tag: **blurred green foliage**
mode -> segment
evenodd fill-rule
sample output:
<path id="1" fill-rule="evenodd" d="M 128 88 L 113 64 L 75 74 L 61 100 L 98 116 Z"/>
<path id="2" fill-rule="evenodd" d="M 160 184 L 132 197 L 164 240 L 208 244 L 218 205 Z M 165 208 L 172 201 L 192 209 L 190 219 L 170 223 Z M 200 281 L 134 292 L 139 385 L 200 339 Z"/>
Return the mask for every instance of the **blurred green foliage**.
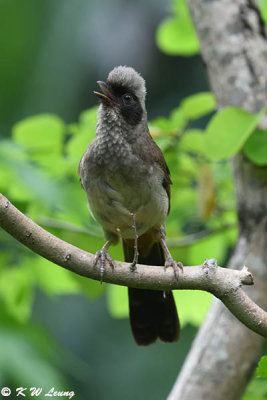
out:
<path id="1" fill-rule="evenodd" d="M 156 38 L 157 43 L 160 49 L 164 52 L 170 55 L 192 56 L 199 53 L 199 44 L 198 39 L 194 30 L 189 11 L 185 0 L 172 0 L 172 17 L 169 17 L 162 21 L 158 28 Z"/>
<path id="2" fill-rule="evenodd" d="M 251 161 L 257 165 L 262 166 L 267 165 L 267 131 L 265 130 L 256 129 L 252 135 L 250 136 L 245 145 L 244 150 L 245 154 Z"/>
<path id="3" fill-rule="evenodd" d="M 267 23 L 267 0 L 257 0 L 258 5 L 260 9 L 261 15 L 266 25 Z"/>
<path id="4" fill-rule="evenodd" d="M 249 114 L 237 109 L 225 109 L 215 114 L 216 106 L 214 97 L 209 91 L 188 96 L 166 117 L 160 117 L 149 122 L 151 134 L 163 151 L 170 169 L 173 183 L 170 214 L 167 221 L 167 235 L 172 255 L 187 265 L 203 264 L 204 259 L 216 257 L 220 265 L 225 265 L 237 238 L 237 225 L 233 184 L 228 157 L 243 149 L 246 156 L 258 165 L 266 165 L 266 131 L 253 131 L 260 117 Z M 14 125 L 10 139 L 0 140 L 0 191 L 10 199 L 19 209 L 55 235 L 94 254 L 103 244 L 101 229 L 89 215 L 86 196 L 80 185 L 77 172 L 79 161 L 89 141 L 93 139 L 96 120 L 96 107 L 81 113 L 78 121 L 68 125 L 56 115 L 46 113 L 25 118 Z M 16 242 L 4 232 L 0 230 L 0 302 L 1 306 L 0 323 L 0 383 L 7 382 L 14 386 L 19 382 L 29 386 L 54 387 L 67 387 L 59 367 L 67 358 L 61 357 L 62 353 L 42 330 L 30 321 L 35 289 L 39 288 L 49 296 L 80 293 L 93 299 L 107 292 L 107 307 L 112 316 L 122 318 L 128 315 L 127 288 L 111 285 L 101 285 L 97 282 L 73 274 L 54 265 L 31 252 Z M 10 12 L 18 29 L 17 33 L 2 21 L 2 28 L 11 35 L 1 43 L 2 69 L 8 71 L 11 54 L 13 67 L 8 75 L 9 79 L 2 82 L 2 93 L 5 99 L 4 115 L 7 119 L 12 105 L 19 101 L 16 95 L 20 86 L 25 85 L 25 79 L 32 74 L 31 65 L 38 51 L 38 36 L 31 34 L 36 31 L 42 38 L 43 30 L 43 7 L 30 0 L 27 5 L 10 2 L 4 4 L 5 11 Z M 158 28 L 156 40 L 160 49 L 170 55 L 192 56 L 199 53 L 199 45 L 185 0 L 172 0 L 172 16 L 162 21 Z M 211 294 L 196 291 L 176 291 L 175 295 L 182 325 L 191 324 L 197 327 L 201 324 L 211 301 Z M 262 400 L 266 391 L 255 377 L 248 390 L 244 400 Z M 263 19 L 267 21 L 267 0 L 259 0 Z M 118 246 L 111 249 L 113 259 L 122 259 L 122 249 Z M 24 40 L 18 48 L 18 33 L 23 32 Z M 258 370 L 261 376 L 265 376 L 262 370 L 263 361 Z M 35 23 L 29 25 L 28 17 Z"/>
<path id="5" fill-rule="evenodd" d="M 156 41 L 159 49 L 169 55 L 176 56 L 192 56 L 198 54 L 200 51 L 199 42 L 190 15 L 186 0 L 171 0 L 171 15 L 163 20 L 158 27 L 156 35 Z M 267 0 L 257 0 L 263 21 L 267 24 Z"/>
<path id="6" fill-rule="evenodd" d="M 0 146 L 1 190 L 14 203 L 29 216 L 63 239 L 92 252 L 96 251 L 102 244 L 101 231 L 88 212 L 86 197 L 80 186 L 77 171 L 79 160 L 89 141 L 93 138 L 96 119 L 96 107 L 82 113 L 77 123 L 67 125 L 55 115 L 45 114 L 29 117 L 17 123 L 12 130 L 12 139 L 2 141 Z M 176 257 L 182 259 L 185 264 L 201 264 L 205 257 L 214 257 L 214 248 L 219 262 L 223 264 L 228 249 L 233 245 L 236 233 L 235 226 L 234 200 L 229 182 L 230 170 L 226 162 L 219 167 L 208 162 L 203 150 L 203 131 L 190 128 L 191 122 L 213 110 L 215 106 L 214 97 L 207 92 L 186 98 L 178 108 L 173 111 L 169 118 L 155 120 L 151 122 L 151 132 L 157 142 L 165 151 L 166 158 L 171 170 L 174 183 L 172 193 L 172 211 L 168 221 L 169 238 L 177 236 L 178 246 L 174 245 L 173 252 Z M 19 320 L 24 320 L 29 317 L 33 296 L 33 288 L 37 285 L 49 294 L 76 293 L 80 292 L 93 297 L 102 294 L 104 287 L 97 282 L 86 280 L 64 270 L 57 268 L 51 274 L 51 263 L 31 253 L 26 249 L 20 247 L 20 256 L 13 260 L 9 260 L 8 244 L 9 240 L 6 236 L 3 244 L 0 286 L 5 286 L 10 279 L 13 283 L 9 289 L 1 292 L 8 313 Z M 108 292 L 109 308 L 113 315 L 124 316 L 128 314 L 125 289 L 111 285 Z M 196 298 L 197 308 L 184 307 L 184 321 L 199 324 L 207 309 L 209 294 L 193 294 Z M 201 246 L 197 240 L 186 246 L 179 246 L 179 236 L 195 234 L 206 230 L 214 233 L 201 239 Z M 114 248 L 111 252 L 114 258 L 122 258 L 120 248 Z M 184 299 L 188 304 L 186 295 L 176 295 Z M 225 232 L 215 232 L 224 226 Z M 214 182 L 219 179 L 218 188 Z M 196 314 L 203 316 L 197 319 Z"/>
<path id="7" fill-rule="evenodd" d="M 263 356 L 260 361 L 258 367 L 256 371 L 256 373 L 258 377 L 267 378 L 267 356 Z"/>
<path id="8" fill-rule="evenodd" d="M 242 396 L 242 400 L 266 400 L 267 394 L 267 388 L 266 379 L 254 378 L 253 378 L 249 384 L 243 397 Z"/>
<path id="9" fill-rule="evenodd" d="M 214 96 L 210 93 L 198 93 L 183 100 L 179 106 L 171 112 L 169 118 L 158 118 L 150 122 L 151 134 L 164 152 L 173 179 L 171 210 L 167 223 L 167 230 L 170 246 L 175 257 L 182 260 L 185 265 L 200 265 L 206 257 L 216 257 L 220 265 L 224 265 L 228 254 L 235 242 L 237 233 L 234 195 L 230 169 L 227 160 L 215 163 L 210 160 L 226 158 L 238 150 L 255 127 L 261 115 L 253 115 L 235 108 L 227 108 L 213 115 L 205 131 L 194 127 L 195 121 L 215 111 L 216 106 Z M 93 253 L 102 246 L 101 229 L 88 213 L 86 195 L 81 188 L 77 172 L 79 161 L 89 141 L 93 139 L 96 120 L 96 107 L 92 109 L 82 112 L 78 122 L 68 125 L 53 114 L 42 114 L 27 118 L 17 123 L 12 130 L 12 139 L 2 141 L 0 146 L 1 190 L 14 203 L 29 216 L 58 236 L 84 249 Z M 38 286 L 49 294 L 77 293 L 81 292 L 92 297 L 102 294 L 104 289 L 99 283 L 82 278 L 62 269 L 51 266 L 50 262 L 30 253 L 27 249 L 20 248 L 20 256 L 13 259 L 8 251 L 9 239 L 4 235 L 2 255 L 0 286 L 5 287 L 8 281 L 14 282 L 9 289 L 0 292 L 9 314 L 20 320 L 29 318 L 33 295 L 33 287 Z M 201 323 L 209 304 L 210 298 L 208 294 L 194 292 L 190 294 L 177 293 L 180 304 L 186 304 L 181 315 L 182 323 L 189 322 L 197 325 Z M 128 313 L 125 289 L 110 285 L 108 292 L 109 311 L 115 316 L 125 317 Z M 118 247 L 111 250 L 112 256 L 117 259 L 122 258 L 121 249 Z M 225 150 L 221 142 L 222 137 L 230 139 L 231 147 Z M 189 308 L 189 296 L 194 306 Z"/>
<path id="10" fill-rule="evenodd" d="M 248 386 L 245 394 L 242 399 L 243 400 L 265 400 L 267 397 L 267 379 L 266 381 L 267 375 L 267 356 L 263 356 L 260 361 L 256 370 L 255 376 L 254 377 L 251 381 Z"/>
<path id="11" fill-rule="evenodd" d="M 167 237 L 174 258 L 182 260 L 185 265 L 200 265 L 207 258 L 217 257 L 219 265 L 224 265 L 237 237 L 236 215 L 233 185 L 229 163 L 225 158 L 233 153 L 233 148 L 238 151 L 252 133 L 261 115 L 253 115 L 238 109 L 228 108 L 214 114 L 216 107 L 214 96 L 206 92 L 190 96 L 182 101 L 171 113 L 169 117 L 155 119 L 149 123 L 151 134 L 163 151 L 170 169 L 173 182 L 171 201 L 171 212 L 167 221 Z M 20 121 L 13 127 L 11 139 L 2 140 L 0 144 L 0 163 L 1 173 L 0 190 L 27 215 L 64 240 L 93 253 L 101 247 L 103 242 L 100 228 L 90 215 L 87 206 L 86 196 L 81 187 L 77 172 L 79 161 L 89 141 L 93 139 L 96 120 L 96 107 L 81 113 L 78 123 L 66 124 L 56 116 L 51 114 L 36 115 Z M 17 244 L 17 251 L 14 255 L 9 252 L 11 238 L 1 231 L 1 256 L 0 297 L 6 313 L 15 323 L 20 324 L 27 321 L 30 316 L 35 287 L 39 287 L 49 295 L 54 295 L 82 293 L 93 298 L 102 294 L 106 287 L 98 282 L 81 277 L 59 268 Z M 200 325 L 210 305 L 211 295 L 197 291 L 178 291 L 174 294 L 177 301 L 182 327 L 186 324 Z M 114 317 L 121 318 L 128 316 L 127 288 L 108 284 L 107 298 L 109 311 Z M 218 156 L 222 146 L 218 146 L 222 137 L 237 141 L 238 145 L 232 144 L 232 148 Z M 111 254 L 114 259 L 122 259 L 121 247 L 117 246 L 111 249 Z M 210 119 L 205 129 L 196 128 L 197 124 L 204 118 Z M 212 152 L 208 151 L 211 141 L 214 147 Z M 215 134 L 219 136 L 215 147 Z M 238 140 L 232 137 L 238 133 Z M 219 162 L 212 161 L 219 158 Z"/>
<path id="12" fill-rule="evenodd" d="M 253 378 L 249 384 L 246 391 L 244 397 L 243 395 L 242 400 L 265 400 L 267 397 L 267 379 L 266 381 L 267 375 L 267 356 L 263 356 L 260 361 L 257 368 Z"/>
<path id="13" fill-rule="evenodd" d="M 239 151 L 243 151 L 246 157 L 255 164 L 261 166 L 267 166 L 267 131 L 257 129 L 258 122 L 267 110 L 262 110 L 259 114 L 254 115 L 235 107 L 229 107 L 219 111 L 210 120 L 204 132 L 193 126 L 190 130 L 191 121 L 202 116 L 201 109 L 208 112 L 214 110 L 212 95 L 207 93 L 196 95 L 184 100 L 179 108 L 171 114 L 169 120 L 161 118 L 154 121 L 155 137 L 158 129 L 160 133 L 168 132 L 168 134 L 178 137 L 178 152 L 177 157 L 180 169 L 175 168 L 180 177 L 181 170 L 185 174 L 182 163 L 190 170 L 191 183 L 183 179 L 188 188 L 182 186 L 181 179 L 175 179 L 179 192 L 174 207 L 179 215 L 185 215 L 188 221 L 192 221 L 189 209 L 193 210 L 200 218 L 201 223 L 205 225 L 205 229 L 209 228 L 220 221 L 221 226 L 231 226 L 234 222 L 236 217 L 232 201 L 233 188 L 230 183 L 230 173 L 223 161 L 234 155 Z M 175 55 L 190 56 L 199 53 L 199 44 L 185 0 L 172 0 L 172 16 L 167 18 L 159 25 L 156 38 L 159 48 L 168 55 Z M 213 257 L 209 254 L 210 248 L 219 261 L 226 255 L 226 247 L 231 248 L 236 238 L 236 229 L 227 230 L 215 238 L 213 248 L 210 235 L 197 249 L 196 256 L 197 262 L 200 262 L 198 257 Z M 202 316 L 191 304 L 200 301 L 201 310 L 205 309 L 203 296 L 201 299 L 193 298 L 192 293 L 186 294 L 189 302 L 182 302 L 183 292 L 179 291 L 175 296 L 179 304 L 183 304 L 180 314 L 182 323 L 187 322 L 187 318 L 190 314 L 189 322 L 197 324 L 201 322 Z M 263 400 L 267 398 L 267 390 L 266 379 L 261 379 L 254 377 L 251 381 L 242 400 Z M 188 264 L 194 264 L 194 248 L 198 244 L 191 244 L 185 253 L 182 249 L 174 255 L 188 260 Z M 257 0 L 263 21 L 267 24 L 267 0 Z M 266 378 L 266 357 L 263 357 L 257 370 L 257 375 Z M 159 138 L 162 148 L 167 149 L 173 144 L 173 140 Z M 197 182 L 198 199 L 193 195 L 190 189 L 193 182 Z M 183 195 L 188 208 L 179 210 L 179 203 Z M 185 222 L 180 221 L 180 226 L 184 227 Z M 180 194 L 181 186 L 185 190 Z M 175 133 L 175 123 L 177 123 L 177 130 Z M 183 316 L 184 306 L 187 310 Z M 193 162 L 188 156 L 193 156 Z M 180 155 L 179 150 L 185 151 Z M 197 169 L 198 175 L 193 174 Z M 214 161 L 221 161 L 217 165 Z"/>
<path id="14" fill-rule="evenodd" d="M 207 156 L 211 159 L 216 160 L 224 159 L 232 156 L 242 149 L 243 146 L 248 138 L 255 129 L 263 115 L 265 114 L 266 110 L 262 110 L 259 114 L 254 115 L 244 110 L 242 110 L 236 107 L 227 107 L 216 114 L 216 115 L 210 122 L 207 128 L 207 132 L 205 144 Z M 262 134 L 262 141 L 266 140 L 265 136 Z M 251 148 L 250 142 L 247 147 Z M 221 146 L 217 146 L 219 142 Z M 225 134 L 227 128 L 227 134 Z"/>
<path id="15" fill-rule="evenodd" d="M 8 385 L 15 388 L 19 383 L 31 387 L 41 387 L 47 390 L 56 385 L 59 387 L 66 387 L 66 382 L 60 371 L 60 359 L 55 355 L 61 353 L 55 344 L 42 330 L 32 323 L 23 324 L 7 315 L 4 311 L 2 301 L 1 302 L 2 308 L 0 318 L 1 325 L 0 334 L 0 344 L 1 348 L 0 359 L 0 385 L 4 382 L 8 382 Z M 10 280 L 8 285 L 10 287 Z"/>

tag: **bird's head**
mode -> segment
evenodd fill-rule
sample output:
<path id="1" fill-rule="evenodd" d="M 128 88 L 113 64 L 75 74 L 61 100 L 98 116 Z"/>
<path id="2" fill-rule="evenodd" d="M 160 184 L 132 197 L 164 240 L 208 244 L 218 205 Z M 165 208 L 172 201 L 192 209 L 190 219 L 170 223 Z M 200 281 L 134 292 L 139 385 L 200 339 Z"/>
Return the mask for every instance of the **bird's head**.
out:
<path id="1" fill-rule="evenodd" d="M 113 69 L 109 74 L 106 82 L 100 81 L 96 82 L 100 85 L 101 92 L 94 91 L 94 94 L 97 95 L 101 102 L 103 108 L 103 112 L 110 113 L 110 112 L 120 118 L 122 118 L 129 124 L 134 126 L 140 123 L 143 117 L 146 116 L 145 103 L 146 90 L 144 79 L 132 67 L 120 66 Z"/>

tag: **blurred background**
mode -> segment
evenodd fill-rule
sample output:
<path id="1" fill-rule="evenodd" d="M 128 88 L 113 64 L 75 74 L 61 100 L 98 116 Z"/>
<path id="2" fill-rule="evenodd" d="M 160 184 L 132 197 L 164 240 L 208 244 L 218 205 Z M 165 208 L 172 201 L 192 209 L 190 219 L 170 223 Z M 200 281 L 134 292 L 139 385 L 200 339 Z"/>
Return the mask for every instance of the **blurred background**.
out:
<path id="1" fill-rule="evenodd" d="M 180 99 L 188 94 L 207 89 L 207 82 L 204 69 L 200 57 L 188 58 L 169 57 L 158 49 L 155 39 L 156 31 L 159 24 L 171 11 L 171 3 L 160 0 L 136 1 L 116 0 L 112 1 L 104 0 L 101 4 L 96 0 L 79 0 L 75 3 L 69 0 L 60 0 L 56 2 L 49 0 L 38 2 L 31 0 L 23 2 L 12 0 L 8 2 L 1 1 L 1 72 L 0 76 L 1 90 L 1 135 L 9 135 L 13 124 L 24 117 L 38 113 L 51 112 L 57 114 L 67 122 L 76 121 L 81 111 L 97 104 L 92 92 L 96 87 L 96 80 L 104 80 L 111 69 L 118 65 L 128 65 L 133 67 L 143 75 L 147 82 L 148 95 L 147 102 L 150 118 L 167 113 L 178 104 Z"/>
<path id="2" fill-rule="evenodd" d="M 85 194 L 81 189 L 77 173 L 79 161 L 94 133 L 97 100 L 91 92 L 96 89 L 96 80 L 105 80 L 110 70 L 119 65 L 133 66 L 147 81 L 147 105 L 151 133 L 163 150 L 171 171 L 173 183 L 171 210 L 167 225 L 168 236 L 173 255 L 187 265 L 201 264 L 205 258 L 216 256 L 220 265 L 225 265 L 237 236 L 234 194 L 230 168 L 227 162 L 210 164 L 203 154 L 202 131 L 217 106 L 209 90 L 205 67 L 199 55 L 199 48 L 185 4 L 181 1 L 145 0 L 78 0 L 8 1 L 0 0 L 0 191 L 22 211 L 55 235 L 93 253 L 102 247 L 103 241 L 101 230 L 89 215 Z M 183 329 L 178 343 L 170 344 L 157 343 L 147 348 L 137 347 L 132 339 L 128 318 L 127 292 L 125 288 L 107 285 L 85 279 L 63 270 L 29 251 L 1 230 L 0 235 L 0 385 L 12 388 L 14 399 L 16 387 L 40 387 L 47 390 L 54 386 L 57 391 L 74 391 L 76 399 L 164 399 L 170 390 L 211 301 L 211 296 L 196 291 L 175 293 Z M 117 246 L 110 251 L 114 259 L 122 259 L 121 248 Z"/>

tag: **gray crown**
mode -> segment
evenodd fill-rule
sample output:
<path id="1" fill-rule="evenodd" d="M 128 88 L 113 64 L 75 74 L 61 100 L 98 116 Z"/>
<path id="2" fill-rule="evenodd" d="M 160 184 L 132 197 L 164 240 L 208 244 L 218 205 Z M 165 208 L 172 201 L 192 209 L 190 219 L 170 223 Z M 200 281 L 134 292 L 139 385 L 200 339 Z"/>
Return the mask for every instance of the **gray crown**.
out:
<path id="1" fill-rule="evenodd" d="M 125 66 L 118 66 L 111 71 L 108 76 L 107 83 L 113 85 L 111 84 L 121 85 L 131 89 L 140 100 L 143 101 L 145 100 L 146 92 L 145 82 L 141 75 L 134 70 L 133 68 Z"/>

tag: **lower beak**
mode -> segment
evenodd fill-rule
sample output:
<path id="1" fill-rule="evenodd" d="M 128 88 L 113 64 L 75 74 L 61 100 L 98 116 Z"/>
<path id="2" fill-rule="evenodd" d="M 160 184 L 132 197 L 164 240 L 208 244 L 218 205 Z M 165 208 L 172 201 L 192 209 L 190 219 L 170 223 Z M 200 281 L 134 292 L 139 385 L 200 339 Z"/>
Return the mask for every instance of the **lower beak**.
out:
<path id="1" fill-rule="evenodd" d="M 97 81 L 98 84 L 102 92 L 94 91 L 93 93 L 100 98 L 101 102 L 105 104 L 110 106 L 115 105 L 115 99 L 108 88 L 107 84 L 105 82 L 101 81 Z"/>

